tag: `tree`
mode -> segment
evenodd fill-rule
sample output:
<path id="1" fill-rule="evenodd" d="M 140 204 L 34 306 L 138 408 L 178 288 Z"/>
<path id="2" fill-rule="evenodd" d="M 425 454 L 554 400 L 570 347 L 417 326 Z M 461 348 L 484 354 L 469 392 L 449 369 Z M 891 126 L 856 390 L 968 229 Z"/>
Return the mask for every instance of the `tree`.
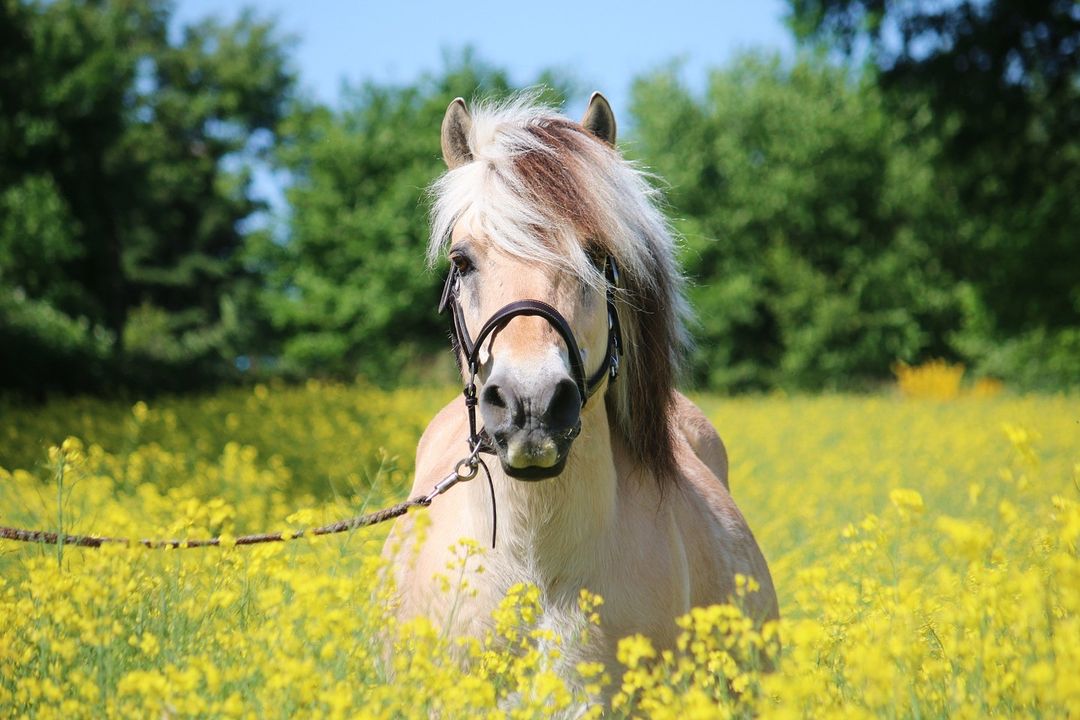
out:
<path id="1" fill-rule="evenodd" d="M 52 341 L 38 333 L 18 313 L 58 313 L 97 338 L 66 372 L 75 376 L 99 362 L 127 373 L 154 364 L 218 363 L 228 330 L 222 323 L 222 307 L 246 274 L 238 259 L 245 240 L 239 224 L 261 206 L 249 196 L 250 161 L 267 152 L 293 82 L 285 57 L 286 43 L 275 36 L 272 25 L 246 14 L 229 27 L 210 20 L 183 29 L 180 43 L 170 44 L 167 34 L 170 6 L 164 0 L 106 3 L 65 0 L 49 2 L 0 1 L 0 231 L 0 291 L 5 297 L 0 333 L 6 336 L 2 385 L 72 387 L 72 379 L 42 374 L 36 358 L 51 351 Z M 147 379 L 148 383 L 178 379 L 174 371 Z M 99 382 L 110 373 L 98 367 Z"/>
<path id="2" fill-rule="evenodd" d="M 297 372 L 350 378 L 360 374 L 379 382 L 400 381 L 424 372 L 436 353 L 448 359 L 447 321 L 434 313 L 443 277 L 423 266 L 428 236 L 426 188 L 444 168 L 440 154 L 439 127 L 448 104 L 456 96 L 498 97 L 512 91 L 505 73 L 476 62 L 469 53 L 450 62 L 445 72 L 408 86 L 389 87 L 366 83 L 349 91 L 339 111 L 317 104 L 297 103 L 286 122 L 288 142 L 281 147 L 277 158 L 294 180 L 287 193 L 291 209 L 287 240 L 279 244 L 264 235 L 257 262 L 268 271 L 270 286 L 263 300 L 281 340 L 281 358 L 287 367 Z M 550 74 L 540 80 L 558 83 Z"/>
<path id="3" fill-rule="evenodd" d="M 951 234 L 938 251 L 947 269 L 976 288 L 975 301 L 985 309 L 990 334 L 966 344 L 970 355 L 994 353 L 997 346 L 1023 336 L 1022 346 L 1035 347 L 1032 337 L 1071 348 L 1080 329 L 1080 258 L 1076 227 L 1080 227 L 1080 206 L 1075 197 L 1080 184 L 1080 6 L 1072 0 L 966 0 L 948 3 L 904 3 L 881 0 L 791 0 L 791 25 L 806 43 L 824 45 L 851 59 L 865 58 L 877 72 L 877 79 L 898 118 L 909 115 L 911 106 L 928 106 L 932 117 L 923 130 L 943 147 L 933 166 L 939 187 L 958 209 Z M 1080 360 L 1072 366 L 1072 381 L 1080 381 Z"/>
<path id="4" fill-rule="evenodd" d="M 633 96 L 637 149 L 670 185 L 669 197 L 687 244 L 683 252 L 700 321 L 693 379 L 699 384 L 735 390 L 779 385 L 809 388 L 856 386 L 886 377 L 893 361 L 948 352 L 947 329 L 960 321 L 960 292 L 935 259 L 935 189 L 924 167 L 932 147 L 909 145 L 903 129 L 891 119 L 876 88 L 810 57 L 788 67 L 776 59 L 747 56 L 712 74 L 704 98 L 695 98 L 670 69 L 636 81 Z"/>

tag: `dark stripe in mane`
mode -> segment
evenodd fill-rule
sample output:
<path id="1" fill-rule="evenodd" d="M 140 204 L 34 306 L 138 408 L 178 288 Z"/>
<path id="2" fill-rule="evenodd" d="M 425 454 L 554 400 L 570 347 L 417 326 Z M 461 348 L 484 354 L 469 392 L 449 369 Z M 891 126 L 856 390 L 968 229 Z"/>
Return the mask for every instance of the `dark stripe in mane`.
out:
<path id="1" fill-rule="evenodd" d="M 659 230 L 665 237 L 657 238 L 657 221 L 651 226 L 627 226 L 627 219 L 612 216 L 620 210 L 609 198 L 641 189 L 632 182 L 619 183 L 621 173 L 634 180 L 639 178 L 616 152 L 575 123 L 559 117 L 545 117 L 528 125 L 526 130 L 540 145 L 513 156 L 513 172 L 528 195 L 526 199 L 560 224 L 571 226 L 586 253 L 613 256 L 623 271 L 618 306 L 626 342 L 623 371 L 607 394 L 608 407 L 619 432 L 637 461 L 647 466 L 663 485 L 675 479 L 672 418 L 675 377 L 686 349 L 681 312 L 681 277 L 675 267 L 667 227 L 659 219 Z M 626 241 L 635 243 L 641 256 L 633 263 L 626 256 Z M 628 230 L 632 236 L 617 242 L 612 233 Z M 609 187 L 597 187 L 597 167 Z M 648 200 L 654 221 L 659 214 Z M 634 269 L 645 267 L 647 276 Z M 536 229 L 547 236 L 547 229 Z"/>
<path id="2" fill-rule="evenodd" d="M 595 243 L 602 233 L 602 219 L 593 197 L 573 169 L 580 161 L 585 143 L 596 142 L 577 125 L 563 119 L 556 119 L 528 126 L 527 131 L 550 152 L 531 150 L 516 157 L 513 163 L 516 173 L 531 195 L 534 203 L 543 207 L 550 213 L 574 227 L 579 238 Z"/>

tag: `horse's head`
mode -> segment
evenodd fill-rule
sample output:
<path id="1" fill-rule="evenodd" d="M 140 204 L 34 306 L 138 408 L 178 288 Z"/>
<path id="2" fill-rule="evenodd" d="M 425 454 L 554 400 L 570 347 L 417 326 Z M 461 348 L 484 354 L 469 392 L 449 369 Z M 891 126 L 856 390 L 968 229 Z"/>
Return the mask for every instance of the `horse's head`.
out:
<path id="1" fill-rule="evenodd" d="M 603 405 L 601 393 L 618 362 L 618 321 L 612 299 L 618 271 L 599 245 L 580 235 L 582 229 L 553 222 L 532 224 L 533 243 L 544 250 L 539 256 L 508 250 L 479 208 L 470 208 L 461 213 L 452 228 L 448 252 L 451 268 L 443 304 L 452 308 L 467 381 L 476 373 L 478 408 L 484 427 L 507 475 L 522 479 L 543 479 L 561 474 L 582 422 L 582 413 L 591 395 L 596 395 L 593 405 Z M 463 102 L 457 99 L 449 108 L 443 123 L 442 142 L 444 157 L 451 170 L 475 161 L 467 143 L 472 121 Z M 612 146 L 616 125 L 607 101 L 596 93 L 579 129 Z M 523 150 L 518 160 L 525 162 L 528 150 Z M 538 208 L 521 208 L 528 215 Z M 551 257 L 566 252 L 570 258 Z"/>
<path id="2" fill-rule="evenodd" d="M 615 120 L 607 101 L 595 93 L 583 120 L 577 124 L 534 102 L 535 96 L 525 94 L 500 104 L 479 103 L 471 114 L 460 98 L 451 103 L 442 122 L 442 151 L 449 170 L 434 183 L 429 262 L 452 261 L 443 306 L 452 309 L 467 388 L 475 380 L 477 410 L 506 473 L 517 478 L 547 478 L 561 474 L 581 425 L 589 433 L 592 418 L 605 412 L 627 448 L 659 478 L 670 468 L 673 453 L 668 417 L 674 374 L 685 347 L 683 283 L 674 261 L 674 241 L 648 178 L 615 150 Z M 627 352 L 613 384 L 609 366 L 617 364 L 620 346 Z"/>

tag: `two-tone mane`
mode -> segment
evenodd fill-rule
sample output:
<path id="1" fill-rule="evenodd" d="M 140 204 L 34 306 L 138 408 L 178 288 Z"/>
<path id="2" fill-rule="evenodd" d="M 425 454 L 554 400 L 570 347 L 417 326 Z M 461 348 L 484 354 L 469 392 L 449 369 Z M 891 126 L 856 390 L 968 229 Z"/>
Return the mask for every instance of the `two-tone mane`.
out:
<path id="1" fill-rule="evenodd" d="M 491 242 L 503 252 L 569 273 L 591 287 L 603 286 L 602 258 L 614 257 L 621 273 L 617 307 L 627 350 L 620 378 L 609 388 L 606 398 L 618 430 L 636 458 L 660 479 L 673 478 L 673 445 L 671 421 L 674 383 L 687 347 L 683 280 L 675 265 L 673 232 L 659 208 L 660 197 L 647 175 L 622 158 L 613 148 L 547 107 L 535 105 L 528 94 L 503 103 L 474 105 L 468 143 L 474 161 L 445 173 L 432 187 L 433 203 L 428 260 L 434 265 L 443 255 L 453 227 L 466 212 L 470 212 Z"/>

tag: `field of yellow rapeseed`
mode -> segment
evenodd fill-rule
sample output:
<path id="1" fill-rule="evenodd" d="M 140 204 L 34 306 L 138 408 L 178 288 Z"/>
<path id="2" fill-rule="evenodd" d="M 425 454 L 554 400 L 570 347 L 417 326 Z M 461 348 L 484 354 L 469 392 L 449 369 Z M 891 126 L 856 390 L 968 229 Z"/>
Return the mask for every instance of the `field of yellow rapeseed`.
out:
<path id="1" fill-rule="evenodd" d="M 679 621 L 684 633 L 677 648 L 661 651 L 638 636 L 622 641 L 623 677 L 606 678 L 603 668 L 585 664 L 558 674 L 560 649 L 579 639 L 550 637 L 534 587 L 515 587 L 493 620 L 491 638 L 457 647 L 431 624 L 395 625 L 384 612 L 391 589 L 382 579 L 379 554 L 386 527 L 284 544 L 197 550 L 86 549 L 0 542 L 0 716 L 33 718 L 540 717 L 602 710 L 580 707 L 606 682 L 613 683 L 612 717 L 1080 717 L 1080 397 L 949 394 L 950 400 L 879 396 L 697 398 L 729 446 L 732 490 L 770 561 L 784 616 L 778 625 L 755 630 L 732 605 L 698 609 Z M 39 408 L 0 407 L 0 524 L 122 536 L 190 538 L 307 527 L 396 502 L 408 492 L 413 449 L 426 420 L 456 391 L 423 389 L 392 391 L 312 383 L 300 388 L 265 387 L 131 405 L 89 400 L 58 401 Z M 602 599 L 582 592 L 584 623 L 603 622 Z M 750 661 L 762 649 L 774 655 L 774 671 L 761 674 Z M 462 544 L 462 555 L 484 550 Z"/>

